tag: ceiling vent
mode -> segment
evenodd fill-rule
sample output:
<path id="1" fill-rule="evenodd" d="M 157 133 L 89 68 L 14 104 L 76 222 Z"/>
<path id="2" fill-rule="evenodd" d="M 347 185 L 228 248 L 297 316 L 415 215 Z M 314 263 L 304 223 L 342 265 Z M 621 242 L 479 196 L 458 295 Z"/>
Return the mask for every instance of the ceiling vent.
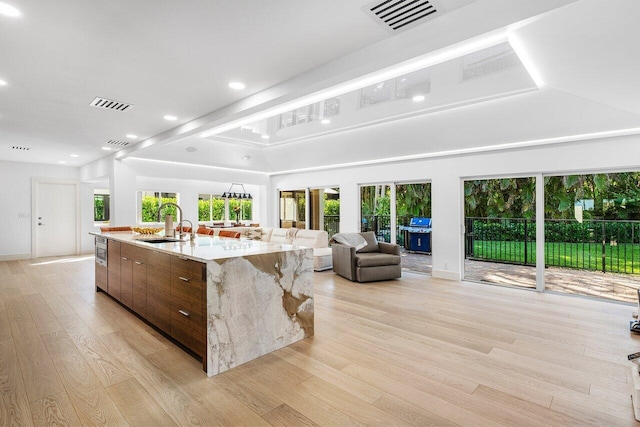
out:
<path id="1" fill-rule="evenodd" d="M 129 142 L 120 140 L 112 140 L 114 139 L 106 141 L 106 144 L 123 147 L 129 145 Z"/>
<path id="2" fill-rule="evenodd" d="M 90 104 L 91 106 L 104 109 L 119 111 L 125 111 L 133 107 L 133 105 L 116 101 L 111 100 L 99 97 L 96 97 Z"/>
<path id="3" fill-rule="evenodd" d="M 378 0 L 364 7 L 363 10 L 370 16 L 380 24 L 388 31 L 394 34 L 421 24 L 426 21 L 437 17 L 439 9 L 433 0 L 388 0 L 380 1 Z"/>
<path id="4" fill-rule="evenodd" d="M 29 147 L 17 146 L 12 146 L 12 149 L 22 151 L 27 151 L 31 149 Z"/>

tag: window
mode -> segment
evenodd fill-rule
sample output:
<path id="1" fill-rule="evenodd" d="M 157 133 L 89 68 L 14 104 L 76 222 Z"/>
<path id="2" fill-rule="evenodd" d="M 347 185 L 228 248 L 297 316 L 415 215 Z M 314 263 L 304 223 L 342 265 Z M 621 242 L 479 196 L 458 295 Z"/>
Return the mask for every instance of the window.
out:
<path id="1" fill-rule="evenodd" d="M 198 222 L 217 221 L 223 221 L 225 218 L 225 200 L 218 195 L 208 194 L 199 194 L 198 207 Z"/>
<path id="2" fill-rule="evenodd" d="M 94 190 L 94 222 L 108 222 L 110 217 L 110 197 L 107 190 Z"/>
<path id="3" fill-rule="evenodd" d="M 198 222 L 219 221 L 223 221 L 227 218 L 232 221 L 250 221 L 253 219 L 252 210 L 252 199 L 229 199 L 227 204 L 225 199 L 219 195 L 209 194 L 199 194 L 198 207 Z M 236 211 L 236 206 L 239 209 Z"/>
<path id="4" fill-rule="evenodd" d="M 280 192 L 280 228 L 293 228 L 305 229 L 306 203 L 306 189 L 299 189 L 301 190 L 283 191 Z"/>
<path id="5" fill-rule="evenodd" d="M 141 214 L 140 219 L 142 223 L 149 222 L 158 222 L 158 210 L 161 205 L 170 202 L 178 204 L 178 194 L 176 193 L 145 191 L 139 192 L 140 212 Z M 167 215 L 171 214 L 175 220 L 182 219 L 178 217 L 176 206 L 168 206 L 163 209 L 161 220 Z"/>
<path id="6" fill-rule="evenodd" d="M 252 199 L 230 199 L 228 204 L 229 208 L 229 219 L 233 221 L 248 221 L 252 220 Z"/>

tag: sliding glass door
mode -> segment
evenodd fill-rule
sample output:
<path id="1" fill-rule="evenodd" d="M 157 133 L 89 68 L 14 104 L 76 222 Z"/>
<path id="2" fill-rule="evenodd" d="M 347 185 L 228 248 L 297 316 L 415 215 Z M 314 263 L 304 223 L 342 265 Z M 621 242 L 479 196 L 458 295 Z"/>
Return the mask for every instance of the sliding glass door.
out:
<path id="1" fill-rule="evenodd" d="M 545 178 L 545 290 L 602 298 L 624 302 L 637 303 L 640 286 L 640 172 L 613 173 L 549 176 Z"/>
<path id="2" fill-rule="evenodd" d="M 318 230 L 322 230 L 327 231 L 329 238 L 339 232 L 340 216 L 340 192 L 338 187 L 323 187 L 319 188 L 310 188 L 291 190 L 283 190 L 279 192 L 279 217 L 281 228 L 292 228 Z"/>
<path id="3" fill-rule="evenodd" d="M 469 180 L 464 182 L 465 206 L 465 252 L 464 279 L 473 280 L 509 286 L 536 288 L 536 223 L 535 212 L 536 180 L 532 176 L 523 178 L 506 178 Z"/>

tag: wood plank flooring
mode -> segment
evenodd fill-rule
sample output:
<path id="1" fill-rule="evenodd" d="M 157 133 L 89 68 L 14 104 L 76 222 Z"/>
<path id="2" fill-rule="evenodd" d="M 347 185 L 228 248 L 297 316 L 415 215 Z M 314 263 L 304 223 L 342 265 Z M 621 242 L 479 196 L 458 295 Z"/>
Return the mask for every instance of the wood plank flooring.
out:
<path id="1" fill-rule="evenodd" d="M 626 355 L 640 350 L 640 336 L 630 334 L 627 326 L 635 307 L 584 299 L 469 283 L 442 281 L 423 275 L 404 273 L 401 280 L 367 284 L 351 283 L 329 272 L 315 273 L 316 336 L 211 378 L 206 377 L 199 363 L 102 293 L 94 293 L 94 257 L 83 256 L 0 262 L 0 425 L 117 425 L 150 426 L 200 425 L 283 426 L 346 425 L 422 426 L 431 425 L 497 426 L 598 425 L 615 426 L 636 425 L 630 401 L 631 380 Z"/>

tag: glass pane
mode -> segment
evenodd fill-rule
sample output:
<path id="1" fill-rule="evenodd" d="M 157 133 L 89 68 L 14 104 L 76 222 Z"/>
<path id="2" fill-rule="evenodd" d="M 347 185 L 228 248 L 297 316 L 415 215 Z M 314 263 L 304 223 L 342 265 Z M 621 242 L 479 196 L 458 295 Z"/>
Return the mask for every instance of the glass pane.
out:
<path id="1" fill-rule="evenodd" d="M 535 223 L 535 178 L 502 178 L 497 179 L 465 181 L 464 185 L 465 197 L 465 279 L 483 281 L 503 285 L 535 288 L 536 284 Z"/>
<path id="2" fill-rule="evenodd" d="M 211 195 L 207 194 L 199 194 L 198 207 L 198 221 L 204 222 L 211 221 Z"/>
<path id="3" fill-rule="evenodd" d="M 313 230 L 323 230 L 327 231 L 329 238 L 338 232 L 339 228 L 340 203 L 339 188 L 320 188 L 320 189 L 310 189 L 310 224 L 309 228 Z"/>
<path id="4" fill-rule="evenodd" d="M 403 269 L 425 273 L 431 273 L 432 269 L 431 251 L 432 253 L 431 238 L 432 225 L 430 224 L 431 216 L 431 183 L 416 183 L 414 184 L 396 184 L 396 210 L 397 242 L 402 248 L 402 263 Z M 411 227 L 411 218 L 422 218 L 426 220 L 417 221 L 419 225 Z"/>
<path id="5" fill-rule="evenodd" d="M 109 221 L 110 203 L 110 198 L 108 194 L 94 194 L 94 221 L 101 222 L 105 222 Z"/>
<path id="6" fill-rule="evenodd" d="M 640 172 L 624 172 L 624 173 L 590 174 L 545 177 L 545 284 L 546 289 L 561 292 L 634 303 L 638 301 L 637 291 L 640 287 L 640 180 Z"/>
<path id="7" fill-rule="evenodd" d="M 280 191 L 280 228 L 296 228 L 305 229 L 305 190 L 304 190 Z"/>
<path id="8" fill-rule="evenodd" d="M 378 241 L 390 242 L 391 237 L 390 234 L 390 185 L 372 185 L 370 186 L 361 186 L 361 231 L 374 231 Z"/>
<path id="9" fill-rule="evenodd" d="M 211 199 L 212 208 L 211 221 L 223 221 L 225 217 L 225 200 L 218 195 L 212 195 L 212 201 Z"/>

